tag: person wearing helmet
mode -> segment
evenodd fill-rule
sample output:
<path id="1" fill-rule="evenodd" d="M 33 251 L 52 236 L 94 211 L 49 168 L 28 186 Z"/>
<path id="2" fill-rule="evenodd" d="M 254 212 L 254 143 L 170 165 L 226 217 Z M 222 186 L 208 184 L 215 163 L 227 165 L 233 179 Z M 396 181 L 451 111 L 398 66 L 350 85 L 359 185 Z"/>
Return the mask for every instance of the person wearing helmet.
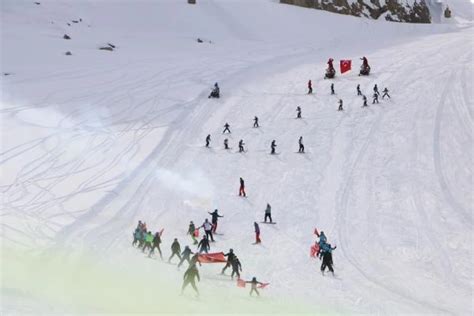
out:
<path id="1" fill-rule="evenodd" d="M 227 254 L 224 254 L 225 257 L 227 257 L 227 261 L 226 264 L 222 270 L 221 274 L 225 274 L 224 273 L 227 268 L 232 266 L 232 263 L 236 256 L 235 255 L 232 248 L 231 248 Z"/>

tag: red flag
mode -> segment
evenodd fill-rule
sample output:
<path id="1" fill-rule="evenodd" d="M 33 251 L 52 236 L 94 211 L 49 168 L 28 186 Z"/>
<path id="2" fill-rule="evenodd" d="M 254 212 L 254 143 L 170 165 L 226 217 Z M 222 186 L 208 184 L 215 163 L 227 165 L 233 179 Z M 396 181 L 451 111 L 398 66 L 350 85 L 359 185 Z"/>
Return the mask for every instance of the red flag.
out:
<path id="1" fill-rule="evenodd" d="M 350 70 L 351 70 L 351 60 L 340 60 L 340 70 L 341 74 L 342 74 Z"/>
<path id="2" fill-rule="evenodd" d="M 315 244 L 311 246 L 310 251 L 310 257 L 316 257 L 316 255 L 319 251 L 319 245 L 317 244 Z"/>
<path id="3" fill-rule="evenodd" d="M 193 232 L 194 237 L 199 237 L 199 229 L 195 229 L 194 234 Z"/>
<path id="4" fill-rule="evenodd" d="M 199 254 L 198 258 L 201 263 L 216 263 L 227 262 L 227 260 L 225 257 L 223 252 L 221 252 L 219 253 Z"/>
<path id="5" fill-rule="evenodd" d="M 257 286 L 258 288 L 262 288 L 262 289 L 269 285 L 271 283 L 262 283 Z"/>

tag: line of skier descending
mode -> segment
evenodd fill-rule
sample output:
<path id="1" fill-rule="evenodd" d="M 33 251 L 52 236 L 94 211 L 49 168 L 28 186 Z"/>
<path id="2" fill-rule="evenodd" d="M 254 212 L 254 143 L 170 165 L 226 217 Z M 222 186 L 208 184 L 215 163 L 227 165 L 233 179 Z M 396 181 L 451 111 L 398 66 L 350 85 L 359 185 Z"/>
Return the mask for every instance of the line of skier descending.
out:
<path id="1" fill-rule="evenodd" d="M 379 104 L 379 98 L 381 95 L 378 88 L 376 83 L 373 88 L 372 104 Z M 362 96 L 362 107 L 368 107 L 367 98 L 362 92 L 359 84 L 357 84 L 356 90 L 357 96 Z M 305 153 L 304 149 L 303 138 L 301 135 L 298 140 L 298 153 Z M 243 153 L 247 152 L 244 146 L 245 144 L 243 139 L 238 140 L 238 152 Z M 270 154 L 277 154 L 276 149 L 277 145 L 276 140 L 272 140 L 270 146 Z M 224 128 L 221 134 L 231 134 L 230 125 L 227 121 L 223 126 Z M 302 119 L 302 111 L 301 106 L 296 106 L 296 119 Z M 205 141 L 205 147 L 208 148 L 211 146 L 211 134 L 207 134 Z M 382 91 L 382 100 L 386 97 L 390 99 L 389 91 L 386 86 Z M 344 103 L 342 99 L 338 99 L 338 107 L 337 111 L 344 111 Z M 258 117 L 254 115 L 253 124 L 253 128 L 259 128 L 260 126 Z M 227 150 L 233 149 L 229 145 L 229 141 L 226 137 L 223 142 L 224 149 Z M 308 82 L 308 95 L 313 93 L 312 83 L 310 79 Z M 334 83 L 333 82 L 330 86 L 331 91 L 330 92 L 331 95 L 336 95 Z M 211 92 L 211 96 L 214 93 L 221 93 L 217 83 L 215 83 L 215 87 L 217 90 L 217 92 Z"/>

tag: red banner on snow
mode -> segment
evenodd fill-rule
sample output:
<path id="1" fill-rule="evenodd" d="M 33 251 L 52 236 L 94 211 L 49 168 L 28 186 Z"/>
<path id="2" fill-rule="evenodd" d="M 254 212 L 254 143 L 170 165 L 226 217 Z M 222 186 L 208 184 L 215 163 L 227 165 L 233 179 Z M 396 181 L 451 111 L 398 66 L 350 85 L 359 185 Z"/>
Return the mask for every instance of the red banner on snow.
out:
<path id="1" fill-rule="evenodd" d="M 246 286 L 246 281 L 242 279 L 238 279 L 237 282 L 237 286 L 240 287 L 245 288 Z M 271 283 L 261 283 L 257 285 L 257 288 L 262 288 L 262 289 L 268 286 Z"/>
<path id="2" fill-rule="evenodd" d="M 315 244 L 311 246 L 310 251 L 310 257 L 311 257 L 315 258 L 317 254 L 318 254 L 320 249 L 318 248 L 320 248 L 318 244 Z"/>
<path id="3" fill-rule="evenodd" d="M 213 253 L 205 254 L 201 254 L 198 256 L 198 260 L 202 263 L 218 263 L 227 262 L 227 260 L 225 257 L 223 252 L 219 252 L 221 253 Z"/>
<path id="4" fill-rule="evenodd" d="M 351 70 L 351 60 L 340 60 L 340 70 L 341 74 L 342 74 L 350 70 Z"/>

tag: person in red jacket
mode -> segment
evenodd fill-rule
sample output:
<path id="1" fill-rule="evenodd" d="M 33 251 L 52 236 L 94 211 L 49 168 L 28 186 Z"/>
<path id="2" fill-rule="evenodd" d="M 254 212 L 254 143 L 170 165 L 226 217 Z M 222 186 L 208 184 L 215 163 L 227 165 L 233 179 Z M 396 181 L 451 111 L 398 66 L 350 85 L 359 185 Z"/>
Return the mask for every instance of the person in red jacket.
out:
<path id="1" fill-rule="evenodd" d="M 259 226 L 257 222 L 254 222 L 254 226 L 255 232 L 256 240 L 255 244 L 257 244 L 261 243 L 260 234 L 260 230 Z"/>
<path id="2" fill-rule="evenodd" d="M 241 196 L 246 197 L 245 186 L 245 184 L 243 178 L 240 177 L 240 183 L 239 196 Z"/>
<path id="3" fill-rule="evenodd" d="M 312 87 L 312 83 L 310 79 L 308 82 L 308 94 L 312 94 L 313 90 Z"/>

